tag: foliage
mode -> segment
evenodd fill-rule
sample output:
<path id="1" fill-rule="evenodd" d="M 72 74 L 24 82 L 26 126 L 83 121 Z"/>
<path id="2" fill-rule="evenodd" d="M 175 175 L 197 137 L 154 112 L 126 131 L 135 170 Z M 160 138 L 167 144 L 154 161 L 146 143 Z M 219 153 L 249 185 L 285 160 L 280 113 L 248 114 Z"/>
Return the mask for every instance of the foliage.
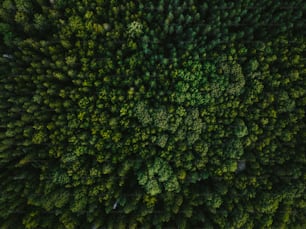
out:
<path id="1" fill-rule="evenodd" d="M 68 0 L 1 0 L 0 5 L 0 190 L 0 228 L 243 228 L 305 228 L 305 169 L 306 136 L 305 115 L 306 95 L 305 64 L 305 24 L 303 20 L 304 1 L 249 1 L 245 0 L 229 1 L 177 1 Z"/>

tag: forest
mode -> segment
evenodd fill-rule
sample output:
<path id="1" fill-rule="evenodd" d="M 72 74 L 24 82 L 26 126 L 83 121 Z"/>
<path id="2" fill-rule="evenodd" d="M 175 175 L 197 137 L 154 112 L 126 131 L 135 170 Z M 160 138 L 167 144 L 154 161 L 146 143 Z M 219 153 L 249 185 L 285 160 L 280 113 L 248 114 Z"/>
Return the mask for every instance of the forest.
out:
<path id="1" fill-rule="evenodd" d="M 303 0 L 203 0 L 157 0 L 153 1 L 127 0 L 0 0 L 0 229 L 41 229 L 45 228 L 70 229 L 78 228 L 87 229 L 150 229 L 215 229 L 253 229 L 306 229 L 306 127 L 305 120 L 306 96 L 305 37 L 306 27 L 305 14 L 306 6 Z"/>

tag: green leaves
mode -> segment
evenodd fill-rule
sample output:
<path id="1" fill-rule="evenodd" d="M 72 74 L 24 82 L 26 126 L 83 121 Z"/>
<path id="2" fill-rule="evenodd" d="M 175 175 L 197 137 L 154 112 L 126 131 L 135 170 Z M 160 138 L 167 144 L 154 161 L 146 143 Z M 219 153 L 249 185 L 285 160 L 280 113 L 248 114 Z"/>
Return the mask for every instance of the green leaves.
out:
<path id="1" fill-rule="evenodd" d="M 141 102 L 137 104 L 135 108 L 135 113 L 140 122 L 145 126 L 151 123 L 152 122 L 152 118 L 149 112 L 148 107 L 144 104 L 146 103 Z M 123 113 L 124 109 L 122 112 Z"/>
<path id="2" fill-rule="evenodd" d="M 145 188 L 147 193 L 153 196 L 158 194 L 161 193 L 161 188 L 160 190 L 159 183 L 155 180 L 150 180 L 146 183 Z"/>
<path id="3" fill-rule="evenodd" d="M 171 98 L 172 102 L 175 102 L 182 105 L 192 106 L 199 105 L 203 104 L 204 102 L 203 96 L 200 89 L 202 88 L 204 84 L 207 80 L 206 76 L 202 74 L 202 65 L 196 62 L 194 64 L 192 61 L 188 61 L 188 62 L 184 64 L 184 69 L 177 70 L 172 73 L 174 78 L 177 82 L 175 86 L 175 93 L 171 94 Z"/>
<path id="4" fill-rule="evenodd" d="M 243 120 L 238 120 L 235 125 L 235 129 L 234 131 L 235 135 L 239 138 L 241 138 L 247 135 L 248 134 L 248 130 L 246 125 L 245 124 Z"/>
<path id="5" fill-rule="evenodd" d="M 303 55 L 305 47 L 302 17 L 304 8 L 301 0 L 284 3 L 258 1 L 254 4 L 240 1 L 199 3 L 199 1 L 151 1 L 137 4 L 132 1 L 125 1 L 3 0 L 0 9 L 0 75 L 0 189 L 3 194 L 0 198 L 0 228 L 49 228 L 51 223 L 53 228 L 87 228 L 91 227 L 128 228 L 303 228 L 305 202 L 301 201 L 305 191 L 303 167 L 305 160 L 305 71 Z"/>
<path id="6" fill-rule="evenodd" d="M 134 21 L 128 25 L 127 32 L 129 36 L 133 38 L 138 36 L 142 33 L 143 27 L 141 23 L 136 21 Z"/>
<path id="7" fill-rule="evenodd" d="M 35 14 L 34 17 L 34 27 L 39 30 L 42 30 L 47 29 L 48 25 L 48 22 L 46 18 L 41 14 Z"/>
<path id="8" fill-rule="evenodd" d="M 146 190 L 147 194 L 152 195 L 156 195 L 162 192 L 162 187 L 164 187 L 165 191 L 174 192 L 179 192 L 180 188 L 177 178 L 173 172 L 172 168 L 165 161 L 160 158 L 156 158 L 153 163 L 148 165 L 147 170 L 148 168 L 147 172 L 141 172 L 139 176 L 138 175 L 138 180 L 139 184 L 143 186 Z"/>

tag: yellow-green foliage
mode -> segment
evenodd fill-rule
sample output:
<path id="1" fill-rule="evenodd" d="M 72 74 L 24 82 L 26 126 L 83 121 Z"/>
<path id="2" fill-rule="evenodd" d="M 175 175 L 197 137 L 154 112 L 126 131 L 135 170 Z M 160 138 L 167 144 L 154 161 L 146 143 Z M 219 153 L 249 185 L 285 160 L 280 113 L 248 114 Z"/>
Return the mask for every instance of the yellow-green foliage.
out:
<path id="1" fill-rule="evenodd" d="M 303 17 L 305 7 L 302 0 L 287 1 L 213 0 L 207 1 L 189 0 L 185 1 L 77 0 L 0 0 L 0 228 L 253 228 L 305 228 L 305 131 L 306 82 L 305 77 L 305 25 Z"/>

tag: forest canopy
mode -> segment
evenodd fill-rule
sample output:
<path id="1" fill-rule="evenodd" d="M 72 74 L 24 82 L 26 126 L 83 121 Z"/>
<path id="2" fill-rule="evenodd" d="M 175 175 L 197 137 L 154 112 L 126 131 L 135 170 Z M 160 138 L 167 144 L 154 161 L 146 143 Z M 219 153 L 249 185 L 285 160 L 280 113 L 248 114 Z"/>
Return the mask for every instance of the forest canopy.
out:
<path id="1" fill-rule="evenodd" d="M 306 130 L 305 119 L 306 92 L 305 67 L 305 5 L 302 0 L 289 1 L 247 0 L 128 1 L 114 0 L 0 0 L 0 205 L 0 228 L 115 228 L 294 228 L 306 228 L 305 175 Z"/>

